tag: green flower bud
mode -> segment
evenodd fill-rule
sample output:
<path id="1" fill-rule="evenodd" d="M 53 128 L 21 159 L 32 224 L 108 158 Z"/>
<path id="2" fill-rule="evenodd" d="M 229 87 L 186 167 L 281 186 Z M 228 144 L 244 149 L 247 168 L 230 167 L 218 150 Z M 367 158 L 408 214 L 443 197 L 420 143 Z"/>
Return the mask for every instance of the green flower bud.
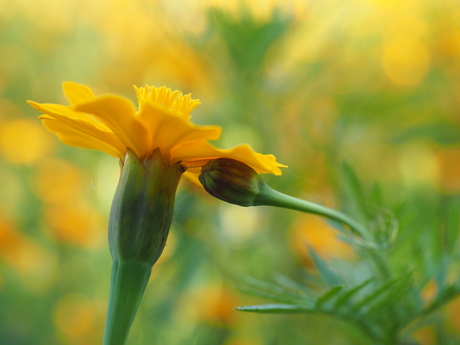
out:
<path id="1" fill-rule="evenodd" d="M 255 170 L 245 164 L 235 160 L 224 158 L 220 158 L 212 160 L 202 167 L 201 173 L 199 179 L 206 191 L 215 197 L 226 202 L 242 206 L 259 206 L 264 205 L 290 209 L 302 212 L 320 215 L 340 222 L 349 226 L 352 231 L 358 234 L 367 241 L 370 237 L 366 229 L 359 223 L 350 217 L 343 213 L 315 203 L 299 199 L 279 192 L 269 187 L 265 183 L 259 176 Z"/>
<path id="2" fill-rule="evenodd" d="M 199 179 L 206 191 L 213 196 L 226 202 L 242 206 L 252 206 L 263 205 L 260 199 L 260 194 L 266 187 L 265 183 L 259 176 L 255 170 L 245 164 L 235 160 L 224 158 L 212 160 L 202 167 Z"/>

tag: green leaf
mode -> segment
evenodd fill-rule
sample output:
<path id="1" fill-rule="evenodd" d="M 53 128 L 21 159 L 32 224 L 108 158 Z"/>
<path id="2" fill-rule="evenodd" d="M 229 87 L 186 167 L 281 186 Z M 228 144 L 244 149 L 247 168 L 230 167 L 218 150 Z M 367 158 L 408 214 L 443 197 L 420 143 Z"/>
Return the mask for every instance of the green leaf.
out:
<path id="1" fill-rule="evenodd" d="M 354 312 L 361 312 L 369 306 L 379 300 L 383 298 L 387 294 L 393 290 L 391 289 L 397 289 L 402 281 L 400 277 L 397 277 L 390 280 L 383 284 L 382 284 L 354 305 L 353 308 Z"/>
<path id="2" fill-rule="evenodd" d="M 456 246 L 458 246 L 458 242 L 460 225 L 460 208 L 456 202 L 448 202 L 444 209 L 445 209 L 445 216 L 441 218 L 445 220 L 444 229 L 444 244 L 445 250 L 448 254 L 452 254 Z"/>
<path id="3" fill-rule="evenodd" d="M 321 309 L 324 304 L 333 298 L 342 291 L 343 287 L 342 285 L 339 285 L 332 288 L 327 291 L 321 296 L 317 299 L 315 304 L 315 308 L 320 309 Z"/>
<path id="4" fill-rule="evenodd" d="M 362 291 L 372 280 L 373 279 L 369 279 L 342 294 L 341 296 L 337 298 L 334 307 L 337 311 L 338 310 L 340 309 L 342 305 L 351 303 L 354 296 Z"/>
<path id="5" fill-rule="evenodd" d="M 345 189 L 346 196 L 351 204 L 353 216 L 360 222 L 364 224 L 367 224 L 369 220 L 368 218 L 369 211 L 366 206 L 368 204 L 364 197 L 361 185 L 357 176 L 354 171 L 348 163 L 344 162 L 342 165 L 342 177 Z"/>
<path id="6" fill-rule="evenodd" d="M 265 305 L 260 305 L 248 306 L 238 307 L 234 309 L 241 311 L 249 312 L 266 313 L 304 313 L 309 309 L 302 308 L 297 306 L 286 304 L 269 304 Z"/>
<path id="7" fill-rule="evenodd" d="M 215 8 L 210 9 L 208 13 L 210 21 L 215 31 L 220 37 L 226 46 L 228 54 L 233 64 L 244 74 L 257 74 L 263 66 L 263 62 L 267 55 L 267 52 L 272 45 L 287 32 L 288 27 L 291 22 L 291 18 L 286 15 L 281 15 L 279 11 L 273 10 L 271 20 L 263 20 L 256 18 L 249 8 L 245 7 L 241 7 L 238 16 L 236 17 L 221 9 Z"/>
<path id="8" fill-rule="evenodd" d="M 313 298 L 307 295 L 303 294 L 295 290 L 291 290 L 251 278 L 247 278 L 247 285 L 238 287 L 239 290 L 246 293 L 278 302 L 282 303 L 286 303 L 299 304 L 304 306 L 313 303 Z"/>

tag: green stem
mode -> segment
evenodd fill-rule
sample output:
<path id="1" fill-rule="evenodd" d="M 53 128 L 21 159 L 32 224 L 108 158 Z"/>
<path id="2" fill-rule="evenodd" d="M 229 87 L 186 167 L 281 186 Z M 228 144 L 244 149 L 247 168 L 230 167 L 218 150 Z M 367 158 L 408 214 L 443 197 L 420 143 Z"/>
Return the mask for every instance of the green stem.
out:
<path id="1" fill-rule="evenodd" d="M 358 234 L 364 239 L 369 239 L 368 233 L 362 225 L 352 218 L 341 212 L 318 204 L 295 198 L 277 191 L 267 186 L 261 192 L 262 195 L 260 199 L 262 199 L 264 205 L 293 209 L 298 211 L 320 215 L 340 222 L 349 226 L 351 230 Z"/>
<path id="2" fill-rule="evenodd" d="M 111 283 L 108 310 L 107 314 L 103 345 L 125 345 L 129 332 L 137 312 L 142 297 L 148 282 L 151 272 L 151 265 L 139 263 L 134 261 L 114 261 L 112 267 Z"/>
<path id="3" fill-rule="evenodd" d="M 265 185 L 261 192 L 260 201 L 261 199 L 261 204 L 266 205 L 292 209 L 298 211 L 320 215 L 340 222 L 349 226 L 351 230 L 361 236 L 361 238 L 369 243 L 374 243 L 373 239 L 367 230 L 358 222 L 352 218 L 341 212 L 318 204 L 295 198 L 277 191 Z M 369 250 L 369 252 L 377 268 L 384 279 L 388 279 L 392 276 L 386 262 L 379 251 Z"/>

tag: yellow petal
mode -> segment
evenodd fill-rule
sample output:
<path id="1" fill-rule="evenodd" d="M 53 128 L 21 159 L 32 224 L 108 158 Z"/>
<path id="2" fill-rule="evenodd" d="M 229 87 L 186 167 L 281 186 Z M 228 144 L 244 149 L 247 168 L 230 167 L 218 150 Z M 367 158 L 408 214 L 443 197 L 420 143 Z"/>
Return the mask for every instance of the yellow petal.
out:
<path id="1" fill-rule="evenodd" d="M 140 88 L 134 86 L 135 92 L 136 92 L 139 104 L 139 108 L 142 110 L 145 104 L 149 103 L 154 106 L 162 109 L 186 120 L 190 118 L 190 113 L 194 108 L 200 104 L 200 100 L 192 100 L 190 93 L 184 96 L 179 90 L 171 91 L 171 89 L 164 86 L 158 88 L 153 86 L 147 86 Z"/>
<path id="2" fill-rule="evenodd" d="M 173 147 L 184 142 L 199 140 L 216 140 L 220 137 L 221 129 L 219 126 L 197 126 L 187 121 L 183 118 L 174 115 L 161 109 L 156 107 L 149 103 L 145 103 L 138 116 L 139 120 L 148 131 L 148 137 L 151 139 L 150 146 L 159 148 L 164 155 Z"/>
<path id="3" fill-rule="evenodd" d="M 44 115 L 40 117 L 44 126 L 50 131 L 56 134 L 61 142 L 73 146 L 82 148 L 93 149 L 105 152 L 115 157 L 123 157 L 126 152 L 120 152 L 120 150 L 114 146 L 105 141 L 100 140 L 85 132 L 82 132 L 70 126 L 47 115 Z"/>
<path id="4" fill-rule="evenodd" d="M 62 85 L 64 93 L 67 98 L 71 104 L 81 103 L 90 101 L 95 98 L 90 88 L 86 86 L 73 82 L 64 82 Z"/>
<path id="5" fill-rule="evenodd" d="M 214 147 L 206 141 L 196 141 L 176 146 L 170 151 L 172 162 L 180 161 L 184 162 L 187 167 L 195 167 L 204 165 L 210 160 L 220 158 L 230 158 L 241 162 L 251 167 L 259 173 L 271 173 L 275 175 L 281 175 L 282 173 L 279 167 L 287 167 L 275 161 L 277 159 L 272 155 L 264 155 L 254 152 L 250 146 L 245 144 L 229 149 L 219 149 Z"/>
<path id="6" fill-rule="evenodd" d="M 72 127 L 81 133 L 85 133 L 90 136 L 102 141 L 106 142 L 112 146 L 116 147 L 119 152 L 125 152 L 125 147 L 116 136 L 108 127 L 87 115 L 85 114 L 76 112 L 65 106 L 54 104 L 41 104 L 30 101 L 27 102 L 36 109 L 46 114 L 68 126 Z"/>
<path id="7" fill-rule="evenodd" d="M 96 98 L 90 102 L 79 104 L 74 107 L 75 110 L 92 114 L 114 132 L 126 148 L 130 148 L 139 158 L 143 158 L 151 149 L 147 140 L 147 132 L 143 125 L 138 121 L 135 115 L 136 110 L 131 101 L 123 97 L 114 95 L 104 95 Z"/>

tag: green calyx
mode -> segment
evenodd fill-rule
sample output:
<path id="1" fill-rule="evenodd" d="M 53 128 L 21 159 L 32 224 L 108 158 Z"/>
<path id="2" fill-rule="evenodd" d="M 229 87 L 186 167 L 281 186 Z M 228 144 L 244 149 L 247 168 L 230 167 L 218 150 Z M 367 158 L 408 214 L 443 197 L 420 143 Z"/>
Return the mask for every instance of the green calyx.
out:
<path id="1" fill-rule="evenodd" d="M 171 165 L 163 159 L 159 150 L 155 150 L 148 160 L 140 161 L 132 152 L 128 152 L 122 167 L 120 179 L 111 208 L 109 224 L 109 243 L 111 255 L 114 260 L 131 260 L 152 265 L 157 261 L 164 248 L 172 220 L 175 196 L 178 183 L 184 170 L 182 166 L 178 163 Z"/>
<path id="2" fill-rule="evenodd" d="M 110 252 L 113 259 L 109 301 L 103 345 L 125 345 L 144 292 L 149 280 L 153 264 L 157 261 L 163 251 L 167 238 L 172 220 L 175 197 L 177 186 L 184 169 L 179 163 L 169 165 L 169 158 L 161 156 L 159 150 L 155 150 L 147 160 L 141 161 L 129 150 L 121 168 L 121 175 L 112 205 L 109 222 L 109 242 Z"/>

